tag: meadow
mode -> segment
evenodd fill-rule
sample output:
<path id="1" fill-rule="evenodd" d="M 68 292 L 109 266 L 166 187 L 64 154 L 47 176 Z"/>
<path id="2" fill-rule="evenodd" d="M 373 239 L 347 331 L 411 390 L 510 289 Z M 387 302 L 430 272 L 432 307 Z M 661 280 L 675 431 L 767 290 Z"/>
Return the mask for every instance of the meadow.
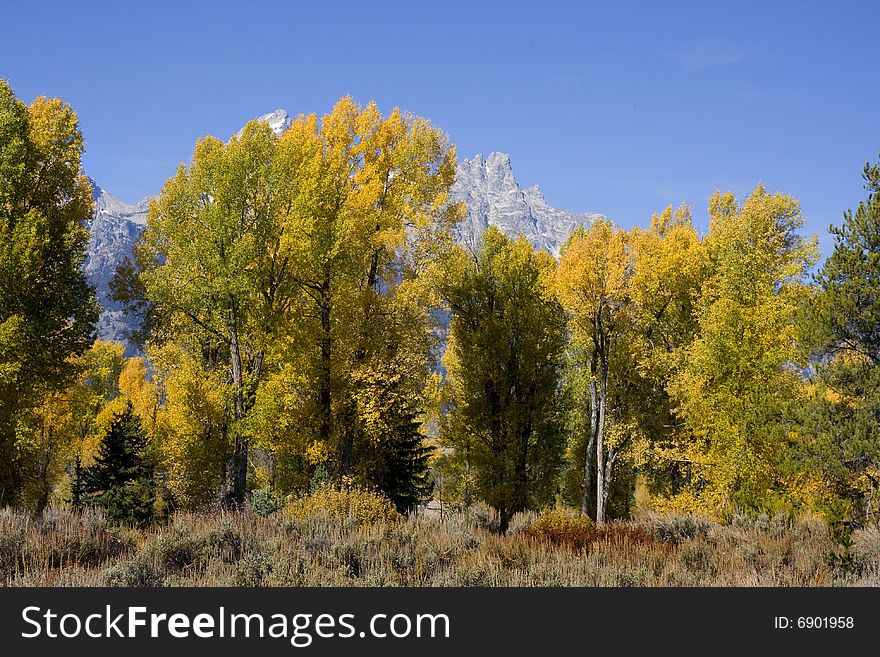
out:
<path id="1" fill-rule="evenodd" d="M 176 514 L 167 522 L 143 529 L 109 523 L 100 511 L 50 508 L 39 518 L 7 509 L 0 512 L 0 583 L 9 586 L 488 586 L 747 586 L 880 586 L 880 528 L 858 529 L 845 540 L 834 540 L 827 524 L 819 518 L 778 516 L 736 517 L 726 526 L 696 516 L 644 514 L 633 521 L 616 521 L 599 528 L 564 511 L 516 514 L 506 535 L 499 534 L 493 516 L 482 505 L 439 515 L 352 512 L 345 514 L 303 506 L 262 515 L 250 511 L 235 513 L 222 511 Z"/>

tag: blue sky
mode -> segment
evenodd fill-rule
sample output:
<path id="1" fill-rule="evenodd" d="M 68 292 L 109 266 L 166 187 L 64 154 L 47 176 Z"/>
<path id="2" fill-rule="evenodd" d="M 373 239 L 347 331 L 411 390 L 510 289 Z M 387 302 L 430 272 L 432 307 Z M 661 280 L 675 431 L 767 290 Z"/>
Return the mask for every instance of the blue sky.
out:
<path id="1" fill-rule="evenodd" d="M 863 197 L 860 169 L 880 153 L 880 2 L 436 2 L 189 3 L 7 2 L 0 13 L 0 73 L 27 102 L 40 94 L 63 97 L 77 109 L 87 143 L 86 170 L 101 185 L 129 203 L 156 192 L 180 161 L 187 161 L 198 136 L 209 133 L 226 139 L 250 118 L 282 107 L 291 112 L 327 112 L 338 97 L 350 93 L 359 101 L 376 100 L 384 112 L 395 105 L 424 116 L 449 133 L 462 158 L 495 150 L 508 152 L 521 185 L 540 184 L 549 203 L 558 207 L 606 213 L 624 226 L 646 224 L 652 212 L 683 201 L 693 204 L 698 221 L 705 225 L 707 198 L 717 187 L 744 196 L 758 183 L 800 197 L 808 231 L 823 234 L 823 248 L 831 246 L 824 229 Z"/>

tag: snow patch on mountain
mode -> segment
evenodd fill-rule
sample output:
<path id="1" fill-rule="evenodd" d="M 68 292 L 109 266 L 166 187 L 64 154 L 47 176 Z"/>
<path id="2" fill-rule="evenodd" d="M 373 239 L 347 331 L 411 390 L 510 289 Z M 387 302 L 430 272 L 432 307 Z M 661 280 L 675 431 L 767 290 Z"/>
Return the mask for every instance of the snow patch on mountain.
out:
<path id="1" fill-rule="evenodd" d="M 288 112 L 282 109 L 278 109 L 270 113 L 258 117 L 257 120 L 268 124 L 276 136 L 279 136 L 292 126 L 293 121 Z M 242 128 L 236 135 L 236 138 L 242 134 Z"/>

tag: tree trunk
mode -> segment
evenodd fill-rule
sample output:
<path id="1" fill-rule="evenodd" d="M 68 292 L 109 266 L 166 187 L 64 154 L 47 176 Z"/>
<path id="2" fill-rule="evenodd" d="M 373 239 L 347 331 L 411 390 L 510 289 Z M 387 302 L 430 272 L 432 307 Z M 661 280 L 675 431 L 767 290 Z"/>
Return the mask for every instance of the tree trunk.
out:
<path id="1" fill-rule="evenodd" d="M 597 461 L 597 476 L 596 525 L 603 525 L 605 521 L 605 502 L 607 498 L 605 470 L 605 457 L 604 436 L 605 418 L 607 394 L 607 380 L 608 372 L 607 363 L 603 354 L 599 390 L 596 449 Z"/>
<path id="2" fill-rule="evenodd" d="M 53 427 L 44 422 L 42 430 L 42 451 L 39 462 L 38 469 L 38 484 L 39 488 L 37 498 L 35 501 L 35 512 L 37 516 L 41 516 L 48 505 L 51 492 L 51 488 L 49 480 L 49 472 L 51 461 L 52 444 L 53 434 Z"/>
<path id="3" fill-rule="evenodd" d="M 332 355 L 331 312 L 332 311 L 330 278 L 329 273 L 325 273 L 320 289 L 320 319 L 321 325 L 320 348 L 320 379 L 318 385 L 318 403 L 319 407 L 318 434 L 319 440 L 326 445 L 330 442 L 332 431 Z M 342 476 L 344 467 L 340 464 L 340 477 Z"/>
<path id="4" fill-rule="evenodd" d="M 581 514 L 588 514 L 589 510 L 589 494 L 592 487 L 592 465 L 595 458 L 595 451 L 598 423 L 598 405 L 596 383 L 595 378 L 591 371 L 590 392 L 590 423 L 589 436 L 586 444 L 584 466 L 584 482 L 583 493 L 581 503 Z"/>
<path id="5" fill-rule="evenodd" d="M 248 457 L 248 441 L 241 433 L 241 422 L 244 417 L 244 387 L 238 329 L 237 305 L 234 297 L 229 295 L 230 308 L 229 313 L 229 327 L 230 351 L 234 388 L 234 409 L 236 424 L 235 444 L 232 460 L 232 489 L 229 496 L 229 503 L 235 508 L 242 508 L 245 500 Z"/>
<path id="6" fill-rule="evenodd" d="M 82 480 L 82 461 L 80 453 L 75 455 L 74 462 L 74 467 L 72 487 L 72 495 L 71 504 L 74 509 L 78 510 L 81 508 Z"/>
<path id="7" fill-rule="evenodd" d="M 531 422 L 527 422 L 525 427 L 520 430 L 519 443 L 519 447 L 514 475 L 514 504 L 510 511 L 511 518 L 515 512 L 525 511 L 527 504 L 529 481 L 527 466 L 529 450 L 529 441 L 532 431 L 531 426 Z"/>
<path id="8" fill-rule="evenodd" d="M 512 514 L 507 508 L 499 509 L 499 530 L 502 535 L 506 535 L 509 525 Z"/>
<path id="9" fill-rule="evenodd" d="M 616 451 L 613 455 L 609 454 L 606 459 L 605 470 L 602 476 L 604 480 L 602 505 L 603 515 L 603 522 L 604 520 L 605 509 L 607 508 L 607 502 L 610 489 L 612 475 L 614 463 L 616 459 Z"/>

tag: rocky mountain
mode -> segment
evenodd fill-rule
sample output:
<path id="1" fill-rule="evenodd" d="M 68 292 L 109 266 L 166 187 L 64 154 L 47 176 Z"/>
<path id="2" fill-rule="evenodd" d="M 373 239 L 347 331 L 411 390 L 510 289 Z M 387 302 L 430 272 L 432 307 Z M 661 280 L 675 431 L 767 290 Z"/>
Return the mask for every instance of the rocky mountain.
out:
<path id="1" fill-rule="evenodd" d="M 101 339 L 125 342 L 125 332 L 130 323 L 121 305 L 112 301 L 109 295 L 109 283 L 118 265 L 131 254 L 132 246 L 146 225 L 149 198 L 134 205 L 125 204 L 91 180 L 95 205 L 95 213 L 89 225 L 90 236 L 84 268 L 90 282 L 95 286 L 98 300 L 102 308 L 98 326 L 98 334 Z"/>
<path id="2" fill-rule="evenodd" d="M 468 211 L 467 216 L 458 227 L 458 241 L 466 246 L 475 247 L 483 231 L 490 225 L 496 226 L 505 234 L 512 237 L 523 235 L 537 248 L 545 250 L 557 257 L 564 242 L 577 226 L 588 226 L 598 219 L 604 219 L 603 215 L 592 213 L 579 214 L 549 206 L 537 184 L 522 190 L 515 179 L 508 154 L 494 152 L 485 157 L 479 154 L 473 158 L 459 163 L 457 179 L 452 191 L 453 199 L 467 202 Z"/>
<path id="3" fill-rule="evenodd" d="M 258 117 L 258 120 L 268 123 L 275 134 L 279 136 L 289 128 L 293 121 L 288 112 L 282 109 L 278 109 L 273 112 Z M 240 136 L 242 131 L 239 131 L 235 136 Z"/>
<path id="4" fill-rule="evenodd" d="M 457 240 L 470 248 L 476 247 L 484 230 L 490 225 L 496 226 L 508 236 L 524 235 L 532 244 L 558 257 L 561 246 L 575 227 L 590 224 L 604 216 L 593 213 L 576 213 L 549 206 L 537 185 L 522 190 L 515 178 L 508 154 L 494 152 L 485 157 L 481 155 L 460 162 L 457 179 L 452 191 L 453 200 L 465 201 L 468 207 L 467 215 L 458 228 Z M 98 328 L 100 339 L 125 341 L 125 333 L 132 323 L 121 306 L 109 299 L 109 282 L 119 264 L 131 254 L 132 246 L 145 226 L 149 198 L 134 205 L 126 204 L 93 182 L 96 213 L 90 224 L 90 237 L 85 270 L 91 283 L 96 286 L 98 299 L 103 309 Z M 291 116 L 282 109 L 259 117 L 270 125 L 276 134 L 282 134 L 292 123 Z"/>

